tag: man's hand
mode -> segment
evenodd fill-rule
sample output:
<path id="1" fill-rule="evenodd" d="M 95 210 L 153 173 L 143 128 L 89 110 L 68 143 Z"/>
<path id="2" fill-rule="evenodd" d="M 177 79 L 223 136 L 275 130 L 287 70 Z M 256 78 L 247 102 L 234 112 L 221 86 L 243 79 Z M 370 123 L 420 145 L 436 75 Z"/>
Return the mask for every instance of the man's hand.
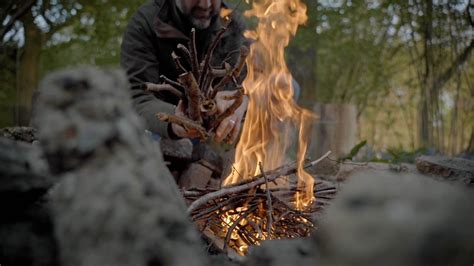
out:
<path id="1" fill-rule="evenodd" d="M 173 123 L 171 123 L 171 128 L 174 134 L 179 137 L 184 138 L 196 138 L 200 137 L 200 135 L 197 131 L 192 129 L 188 130 L 181 126 Z M 180 100 L 175 110 L 175 115 L 183 117 L 187 117 L 185 115 L 185 111 L 183 102 Z"/>
<path id="2" fill-rule="evenodd" d="M 223 139 L 227 139 L 227 143 L 231 144 L 235 142 L 240 132 L 242 125 L 242 120 L 248 105 L 248 98 L 245 94 L 243 100 L 239 108 L 231 115 L 223 120 L 217 128 L 215 140 L 220 143 Z M 222 91 L 218 92 L 215 98 L 217 106 L 218 114 L 224 112 L 236 100 L 228 100 L 224 98 L 234 95 L 236 91 Z"/>

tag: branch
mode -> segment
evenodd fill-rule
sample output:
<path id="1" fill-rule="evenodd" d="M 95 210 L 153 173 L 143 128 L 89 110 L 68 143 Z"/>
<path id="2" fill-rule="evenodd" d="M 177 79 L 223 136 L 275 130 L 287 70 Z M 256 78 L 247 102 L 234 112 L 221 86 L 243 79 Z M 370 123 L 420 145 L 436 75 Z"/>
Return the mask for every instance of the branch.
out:
<path id="1" fill-rule="evenodd" d="M 200 134 L 201 139 L 205 139 L 210 136 L 209 135 L 203 127 L 195 122 L 185 117 L 170 114 L 162 113 L 161 112 L 156 114 L 156 116 L 159 120 L 167 122 L 176 124 L 181 126 L 187 130 L 187 131 L 194 130 Z"/>
<path id="2" fill-rule="evenodd" d="M 159 84 L 149 83 L 145 83 L 144 86 L 145 90 L 155 92 L 161 92 L 166 91 L 171 93 L 180 99 L 183 98 L 183 94 L 177 89 L 172 86 L 173 85 L 167 84 Z"/>
<path id="3" fill-rule="evenodd" d="M 195 30 L 193 27 L 191 30 L 191 40 L 189 44 L 189 49 L 191 57 L 191 65 L 193 73 L 195 77 L 199 77 L 200 75 L 201 69 L 200 71 L 199 64 L 197 54 L 196 43 Z"/>
<path id="4" fill-rule="evenodd" d="M 173 50 L 172 54 L 172 58 L 175 64 L 177 70 L 182 72 L 186 73 L 187 71 L 182 65 L 179 59 L 180 59 L 180 57 L 176 55 L 176 54 Z"/>
<path id="5" fill-rule="evenodd" d="M 200 90 L 196 80 L 192 72 L 188 72 L 178 76 L 178 80 L 182 85 L 188 89 L 186 95 L 188 99 L 188 106 L 187 110 L 188 112 L 188 116 L 193 120 L 199 123 L 202 123 L 202 119 L 200 111 L 200 106 L 201 99 Z"/>
<path id="6" fill-rule="evenodd" d="M 28 0 L 25 5 L 18 10 L 11 18 L 9 22 L 5 25 L 3 29 L 0 33 L 0 40 L 4 40 L 3 39 L 5 35 L 11 28 L 17 20 L 24 16 L 31 8 L 36 2 L 36 0 Z"/>
<path id="7" fill-rule="evenodd" d="M 243 101 L 243 90 L 239 89 L 232 97 L 236 98 L 235 99 L 231 106 L 228 107 L 224 112 L 220 114 L 211 122 L 210 129 L 213 130 L 218 127 L 223 120 L 234 113 L 236 109 L 238 109 L 242 103 Z"/>
<path id="8" fill-rule="evenodd" d="M 219 82 L 215 87 L 212 93 L 212 97 L 216 95 L 218 91 L 222 90 L 225 86 L 228 83 L 234 79 L 239 76 L 245 64 L 246 58 L 248 56 L 249 52 L 248 48 L 242 45 L 239 60 L 234 69 L 221 79 Z"/>
<path id="9" fill-rule="evenodd" d="M 167 77 L 163 75 L 161 75 L 160 78 L 162 79 L 167 83 L 175 87 L 178 87 L 183 89 L 184 90 L 186 89 L 179 83 L 170 79 Z"/>
<path id="10" fill-rule="evenodd" d="M 267 176 L 265 173 L 261 162 L 259 162 L 259 165 L 260 171 L 263 176 L 265 180 L 266 189 L 267 201 L 268 208 L 267 209 L 268 222 L 267 223 L 267 231 L 270 236 L 273 220 L 273 217 L 272 212 L 273 214 L 272 205 L 272 201 L 270 191 L 268 185 L 269 185 Z"/>
<path id="11" fill-rule="evenodd" d="M 449 68 L 439 77 L 436 80 L 433 87 L 434 91 L 437 91 L 443 87 L 445 83 L 449 81 L 454 74 L 458 71 L 464 63 L 468 60 L 471 53 L 474 47 L 474 40 L 471 40 L 470 44 L 464 50 L 455 60 Z"/>
<path id="12" fill-rule="evenodd" d="M 205 79 L 210 68 L 210 63 L 213 53 L 224 33 L 227 31 L 228 27 L 228 22 L 217 34 L 217 35 L 213 42 L 210 46 L 208 51 L 207 52 L 203 61 L 203 67 L 199 82 L 200 85 L 203 85 Z"/>
<path id="13" fill-rule="evenodd" d="M 294 165 L 286 165 L 271 171 L 266 171 L 267 179 L 264 178 L 263 174 L 258 175 L 254 177 L 249 181 L 237 186 L 232 186 L 226 187 L 214 192 L 209 193 L 200 198 L 195 201 L 188 207 L 187 212 L 190 216 L 196 209 L 210 201 L 232 193 L 237 193 L 245 190 L 250 189 L 263 184 L 266 182 L 271 182 L 276 179 L 282 176 L 286 176 L 293 173 L 296 173 L 298 167 Z M 317 164 L 323 160 L 331 154 L 331 151 L 329 151 L 318 159 L 304 166 L 304 169 L 311 167 Z"/>

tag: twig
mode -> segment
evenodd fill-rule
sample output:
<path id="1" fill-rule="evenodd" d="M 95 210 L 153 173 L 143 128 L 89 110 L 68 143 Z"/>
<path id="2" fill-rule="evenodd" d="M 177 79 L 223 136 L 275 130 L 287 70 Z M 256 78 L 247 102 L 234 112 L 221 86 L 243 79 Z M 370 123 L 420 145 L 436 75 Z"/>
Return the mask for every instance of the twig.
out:
<path id="1" fill-rule="evenodd" d="M 203 127 L 195 122 L 185 117 L 173 115 L 171 114 L 161 113 L 157 113 L 156 115 L 159 120 L 171 123 L 174 123 L 179 125 L 183 127 L 188 131 L 190 130 L 194 130 L 198 132 L 201 138 L 201 139 L 205 139 L 210 136 L 209 135 Z"/>
<path id="2" fill-rule="evenodd" d="M 176 54 L 173 50 L 172 54 L 172 58 L 175 64 L 177 70 L 182 72 L 186 73 L 187 71 L 182 65 L 180 61 L 180 57 L 176 55 Z"/>
<path id="3" fill-rule="evenodd" d="M 163 75 L 161 75 L 160 78 L 167 83 L 175 87 L 179 87 L 183 89 L 184 91 L 185 89 L 185 87 L 181 84 L 175 81 L 174 81 Z"/>
<path id="4" fill-rule="evenodd" d="M 268 185 L 269 185 L 267 176 L 265 173 L 261 162 L 259 162 L 259 165 L 260 171 L 264 178 L 266 187 L 265 187 L 267 198 L 267 213 L 268 217 L 267 226 L 267 231 L 269 235 L 271 232 L 272 225 L 273 221 L 272 215 L 273 211 L 272 205 L 272 201 L 269 188 Z"/>
<path id="5" fill-rule="evenodd" d="M 231 106 L 228 107 L 224 112 L 220 114 L 211 122 L 210 129 L 211 131 L 217 128 L 224 119 L 231 115 L 239 108 L 243 101 L 243 91 L 244 90 L 240 89 L 234 94 L 235 99 Z"/>
<path id="6" fill-rule="evenodd" d="M 183 94 L 178 90 L 171 85 L 169 84 L 159 84 L 149 83 L 145 83 L 144 86 L 147 91 L 160 92 L 166 91 L 171 93 L 181 99 L 183 96 Z"/>
<path id="7" fill-rule="evenodd" d="M 201 96 L 199 87 L 194 76 L 191 71 L 186 73 L 182 74 L 178 77 L 178 81 L 184 86 L 188 89 L 186 94 L 188 101 L 188 114 L 190 118 L 200 124 L 202 123 L 201 110 Z"/>
<path id="8" fill-rule="evenodd" d="M 180 44 L 177 45 L 177 48 L 182 51 L 182 52 L 185 56 L 185 57 L 189 64 L 190 65 L 192 66 L 192 56 L 190 51 L 187 47 L 180 43 Z"/>
<path id="9" fill-rule="evenodd" d="M 237 225 L 250 214 L 257 209 L 258 206 L 253 206 L 253 207 L 244 212 L 243 214 L 239 216 L 239 218 L 235 220 L 227 231 L 224 243 L 223 250 L 226 250 L 227 244 L 229 242 L 230 238 L 231 235 Z"/>
<path id="10" fill-rule="evenodd" d="M 233 73 L 233 77 L 238 77 L 240 74 L 242 70 L 245 65 L 246 59 L 249 54 L 249 49 L 245 46 L 241 46 L 240 51 L 240 55 L 239 60 L 234 69 Z"/>
<path id="11" fill-rule="evenodd" d="M 199 81 L 199 85 L 203 85 L 208 73 L 210 69 L 210 62 L 214 51 L 223 35 L 228 29 L 228 24 L 230 23 L 228 23 L 218 32 L 216 37 L 210 46 L 207 52 L 203 61 L 203 67 L 201 75 Z"/>
<path id="12" fill-rule="evenodd" d="M 247 47 L 243 46 L 242 45 L 239 60 L 237 64 L 231 72 L 228 72 L 228 74 L 222 78 L 219 82 L 214 88 L 211 97 L 214 98 L 218 91 L 222 90 L 225 86 L 228 83 L 234 79 L 239 76 L 245 64 L 246 57 L 248 56 L 249 51 Z"/>
<path id="13" fill-rule="evenodd" d="M 226 195 L 239 192 L 245 190 L 250 189 L 265 183 L 266 181 L 261 174 L 252 178 L 248 181 L 242 184 L 237 186 L 225 187 L 217 191 L 209 193 L 203 196 L 195 201 L 188 207 L 187 212 L 189 215 L 198 208 L 209 201 Z M 280 168 L 270 171 L 266 172 L 267 178 L 267 182 L 270 182 L 282 176 L 288 175 L 296 172 L 297 166 L 286 165 Z M 329 151 L 318 159 L 307 164 L 303 167 L 306 168 L 311 167 L 317 164 L 331 154 L 331 151 Z"/>
<path id="14" fill-rule="evenodd" d="M 225 68 L 223 69 L 212 69 L 211 72 L 213 76 L 217 78 L 221 78 L 225 76 L 228 72 Z"/>
<path id="15" fill-rule="evenodd" d="M 196 43 L 195 28 L 192 28 L 191 31 L 191 39 L 189 45 L 189 49 L 191 57 L 191 63 L 192 71 L 195 77 L 199 77 L 201 73 L 199 66 L 197 54 Z"/>

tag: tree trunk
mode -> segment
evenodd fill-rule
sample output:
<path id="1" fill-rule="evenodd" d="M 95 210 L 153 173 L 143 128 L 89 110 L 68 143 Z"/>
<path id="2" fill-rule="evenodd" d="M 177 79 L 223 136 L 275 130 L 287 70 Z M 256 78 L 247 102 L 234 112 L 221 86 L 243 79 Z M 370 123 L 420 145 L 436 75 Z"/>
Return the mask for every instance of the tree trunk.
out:
<path id="1" fill-rule="evenodd" d="M 433 131 L 432 110 L 433 112 L 432 103 L 433 92 L 432 89 L 433 80 L 432 47 L 432 0 L 428 0 L 424 9 L 426 16 L 424 22 L 424 60 L 425 66 L 423 80 L 422 79 L 420 114 L 420 133 L 419 142 L 422 147 L 430 147 L 434 145 Z"/>
<path id="2" fill-rule="evenodd" d="M 471 126 L 471 132 L 468 148 L 467 148 L 465 153 L 468 155 L 473 156 L 474 156 L 474 126 Z"/>
<path id="3" fill-rule="evenodd" d="M 316 122 L 312 132 L 310 149 L 308 153 L 312 158 L 316 158 L 330 150 L 338 157 L 347 155 L 356 144 L 357 138 L 357 115 L 356 106 L 349 104 L 316 104 L 313 110 L 319 117 L 319 121 Z"/>
<path id="4" fill-rule="evenodd" d="M 21 125 L 29 125 L 31 115 L 32 101 L 34 91 L 38 84 L 39 74 L 39 67 L 43 40 L 42 39 L 42 31 L 35 25 L 33 16 L 30 11 L 24 18 L 23 22 L 25 34 L 25 40 L 19 68 L 19 95 L 17 100 L 18 104 L 18 114 L 16 124 Z"/>

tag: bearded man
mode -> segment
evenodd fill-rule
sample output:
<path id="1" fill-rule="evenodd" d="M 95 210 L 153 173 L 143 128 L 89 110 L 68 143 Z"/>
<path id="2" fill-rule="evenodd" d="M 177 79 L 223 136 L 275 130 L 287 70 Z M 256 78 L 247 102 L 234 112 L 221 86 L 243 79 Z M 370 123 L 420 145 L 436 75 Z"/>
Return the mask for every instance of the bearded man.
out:
<path id="1" fill-rule="evenodd" d="M 177 79 L 178 73 L 171 55 L 173 51 L 182 56 L 177 48 L 178 44 L 187 45 L 192 27 L 196 32 L 196 46 L 199 63 L 202 60 L 210 44 L 224 24 L 226 19 L 219 15 L 227 6 L 220 0 L 153 0 L 140 7 L 130 20 L 123 37 L 121 60 L 121 65 L 126 71 L 132 86 L 132 97 L 134 106 L 140 116 L 144 119 L 148 130 L 165 138 L 196 138 L 198 133 L 186 130 L 181 126 L 160 121 L 155 117 L 156 113 L 161 112 L 179 115 L 183 115 L 183 106 L 177 97 L 170 93 L 164 92 L 156 93 L 143 90 L 143 82 L 160 83 L 160 76 L 163 75 L 173 80 Z M 233 11 L 229 16 L 231 20 L 229 27 L 213 54 L 210 65 L 219 66 L 225 61 L 234 66 L 237 62 L 241 45 L 247 44 L 243 36 L 244 26 L 242 17 Z M 215 139 L 218 143 L 225 139 L 232 144 L 237 139 L 242 123 L 242 119 L 247 107 L 247 100 L 245 96 L 243 103 L 233 114 L 222 121 L 216 131 Z M 224 99 L 226 95 L 231 95 L 234 88 L 231 83 L 223 91 L 218 93 L 216 100 L 218 112 L 223 112 L 230 106 L 231 102 Z M 243 71 L 239 81 L 243 79 L 246 71 Z"/>

